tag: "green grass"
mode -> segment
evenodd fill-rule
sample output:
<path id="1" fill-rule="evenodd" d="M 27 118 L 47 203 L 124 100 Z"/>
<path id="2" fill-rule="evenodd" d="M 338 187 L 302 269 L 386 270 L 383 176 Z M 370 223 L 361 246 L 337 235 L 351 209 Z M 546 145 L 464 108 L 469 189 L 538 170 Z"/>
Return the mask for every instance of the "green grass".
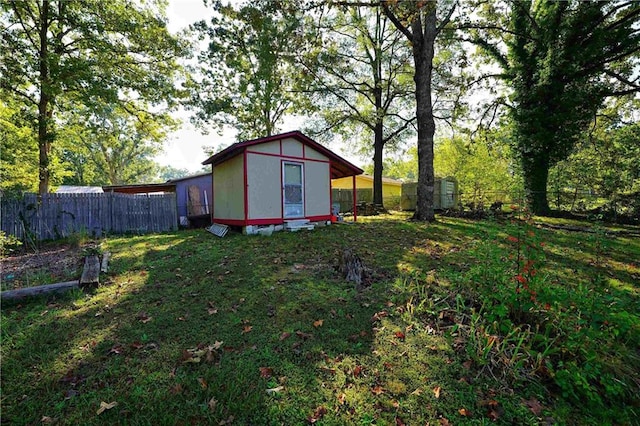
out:
<path id="1" fill-rule="evenodd" d="M 537 228 L 524 222 L 471 221 L 445 218 L 428 225 L 407 221 L 404 215 L 379 217 L 297 233 L 277 233 L 270 237 L 250 237 L 232 233 L 221 239 L 201 230 L 146 236 L 109 238 L 101 246 L 114 254 L 105 284 L 92 294 L 75 293 L 56 299 L 42 299 L 2 306 L 2 420 L 11 424 L 32 424 L 51 419 L 63 424 L 223 424 L 304 424 L 314 420 L 321 424 L 438 424 L 446 419 L 453 424 L 539 424 L 553 421 L 563 424 L 635 424 L 640 413 L 639 393 L 640 301 L 640 240 L 597 233 L 590 234 Z M 370 269 L 371 287 L 360 294 L 336 270 L 345 247 L 353 247 Z M 118 404 L 97 415 L 101 402 Z M 514 279 L 518 274 L 526 278 L 526 287 Z"/>

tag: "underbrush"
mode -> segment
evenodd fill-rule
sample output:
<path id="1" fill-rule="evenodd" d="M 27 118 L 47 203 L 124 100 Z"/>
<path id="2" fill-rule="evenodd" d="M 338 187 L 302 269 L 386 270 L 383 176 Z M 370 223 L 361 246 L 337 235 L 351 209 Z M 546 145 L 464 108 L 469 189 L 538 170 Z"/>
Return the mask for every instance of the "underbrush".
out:
<path id="1" fill-rule="evenodd" d="M 609 249 L 609 240 L 603 232 L 596 232 L 584 238 L 583 243 L 593 255 L 583 266 L 576 258 L 571 275 L 562 275 L 547 257 L 546 243 L 528 217 L 510 223 L 484 238 L 473 241 L 467 253 L 471 262 L 461 271 L 444 268 L 427 274 L 420 272 L 404 277 L 402 286 L 410 290 L 413 315 L 450 338 L 461 362 L 471 366 L 477 377 L 499 382 L 510 389 L 521 389 L 532 386 L 544 389 L 548 399 L 557 403 L 556 411 L 568 410 L 588 422 L 631 423 L 639 419 L 640 371 L 640 322 L 637 299 L 628 298 L 626 293 L 612 290 L 608 284 L 612 274 L 602 260 Z"/>

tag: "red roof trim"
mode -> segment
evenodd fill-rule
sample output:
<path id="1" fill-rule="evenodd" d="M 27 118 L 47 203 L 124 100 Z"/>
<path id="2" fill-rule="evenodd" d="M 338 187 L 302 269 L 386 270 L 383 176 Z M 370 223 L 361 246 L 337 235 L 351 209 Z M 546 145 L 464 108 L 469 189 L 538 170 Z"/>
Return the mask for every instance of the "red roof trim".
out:
<path id="1" fill-rule="evenodd" d="M 201 163 L 204 165 L 211 164 L 215 166 L 241 153 L 248 147 L 259 144 L 280 140 L 287 138 L 293 138 L 321 153 L 330 159 L 331 167 L 331 178 L 335 178 L 351 176 L 362 174 L 363 170 L 313 140 L 299 131 L 294 131 L 285 133 L 241 142 L 236 143 L 213 155 Z"/>

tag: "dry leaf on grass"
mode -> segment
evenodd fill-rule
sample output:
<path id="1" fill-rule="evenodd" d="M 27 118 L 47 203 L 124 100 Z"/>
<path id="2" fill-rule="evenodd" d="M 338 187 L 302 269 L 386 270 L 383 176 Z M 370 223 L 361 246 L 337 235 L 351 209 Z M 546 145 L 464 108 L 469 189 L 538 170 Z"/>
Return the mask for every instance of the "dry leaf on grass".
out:
<path id="1" fill-rule="evenodd" d="M 267 389 L 266 388 L 266 393 L 268 394 L 272 394 L 280 392 L 285 389 L 284 388 L 283 386 L 276 386 L 278 387 Z"/>
<path id="2" fill-rule="evenodd" d="M 433 391 L 435 397 L 437 400 L 440 396 L 441 391 L 441 387 L 439 386 L 438 386 L 434 388 Z"/>
<path id="3" fill-rule="evenodd" d="M 322 326 L 324 321 L 323 319 L 319 319 L 319 320 L 314 321 L 313 326 L 317 328 L 317 327 L 321 327 Z"/>
<path id="4" fill-rule="evenodd" d="M 118 403 L 114 401 L 115 402 L 108 403 L 101 401 L 100 403 L 100 407 L 96 412 L 97 415 L 99 415 L 105 411 L 113 408 L 118 405 Z"/>

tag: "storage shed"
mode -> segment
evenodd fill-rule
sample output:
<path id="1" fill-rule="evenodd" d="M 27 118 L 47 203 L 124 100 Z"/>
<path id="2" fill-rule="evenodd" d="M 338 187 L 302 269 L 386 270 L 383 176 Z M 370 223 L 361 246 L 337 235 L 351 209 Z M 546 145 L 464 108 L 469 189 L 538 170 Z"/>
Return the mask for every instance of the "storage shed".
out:
<path id="1" fill-rule="evenodd" d="M 212 164 L 213 184 L 212 221 L 216 223 L 245 227 L 255 225 L 276 225 L 283 224 L 287 221 L 304 220 L 311 222 L 327 221 L 331 219 L 331 179 L 352 176 L 355 184 L 355 176 L 361 174 L 362 170 L 313 140 L 299 131 L 294 131 L 277 135 L 236 143 L 215 154 L 201 164 Z"/>
<path id="2" fill-rule="evenodd" d="M 210 224 L 210 202 L 212 194 L 212 177 L 210 172 L 206 172 L 184 177 L 168 180 L 167 183 L 175 184 L 178 217 L 182 225 L 203 223 L 201 224 Z"/>

